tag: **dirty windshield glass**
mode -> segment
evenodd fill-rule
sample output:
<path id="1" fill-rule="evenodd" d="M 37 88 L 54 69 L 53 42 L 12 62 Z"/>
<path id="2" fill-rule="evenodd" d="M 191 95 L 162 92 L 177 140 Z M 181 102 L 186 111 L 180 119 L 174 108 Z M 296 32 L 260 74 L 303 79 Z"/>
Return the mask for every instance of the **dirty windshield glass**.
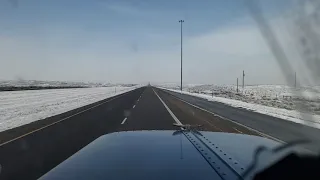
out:
<path id="1" fill-rule="evenodd" d="M 310 0 L 255 1 L 251 0 L 215 0 L 209 1 L 175 0 L 29 0 L 0 0 L 0 179 L 35 179 L 39 178 L 103 135 L 109 137 L 116 132 L 123 133 L 153 133 L 164 131 L 174 138 L 182 138 L 176 143 L 160 143 L 162 148 L 178 146 L 177 156 L 188 161 L 188 152 L 184 143 L 193 143 L 181 130 L 204 132 L 206 138 L 217 138 L 216 134 L 228 134 L 224 141 L 210 140 L 212 147 L 228 154 L 237 161 L 232 164 L 243 163 L 245 169 L 248 165 L 249 159 L 258 145 L 285 144 L 297 140 L 309 140 L 307 144 L 299 145 L 300 150 L 315 153 L 319 151 L 320 127 L 320 31 L 319 2 Z M 126 147 L 111 152 L 119 152 L 132 150 L 130 158 L 144 156 L 133 154 L 139 143 L 128 143 Z M 237 138 L 251 137 L 255 139 L 239 141 Z M 138 137 L 133 134 L 125 138 L 132 138 L 132 142 Z M 154 149 L 145 149 L 141 152 L 153 152 Z M 151 157 L 157 157 L 155 150 Z M 238 153 L 246 153 L 251 155 L 245 156 Z M 231 149 L 240 149 L 236 153 Z M 189 147 L 198 148 L 197 144 Z M 136 163 L 136 168 L 143 167 Z M 150 140 L 151 145 L 157 141 Z M 252 141 L 252 145 L 245 144 Z"/>

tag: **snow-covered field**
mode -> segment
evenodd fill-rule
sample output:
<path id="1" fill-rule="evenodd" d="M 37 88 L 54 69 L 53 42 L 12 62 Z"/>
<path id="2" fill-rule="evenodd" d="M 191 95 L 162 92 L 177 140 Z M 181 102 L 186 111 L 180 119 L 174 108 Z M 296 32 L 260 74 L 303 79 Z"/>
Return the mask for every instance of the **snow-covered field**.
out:
<path id="1" fill-rule="evenodd" d="M 45 90 L 37 90 L 15 91 L 8 91 L 0 92 L 0 132 L 9 129 L 33 122 L 34 121 L 42 119 L 65 112 L 86 105 L 132 90 L 137 88 L 141 86 L 125 87 L 120 86 L 116 87 L 108 87 L 86 88 L 63 89 Z"/>
<path id="2" fill-rule="evenodd" d="M 286 86 L 278 85 L 267 85 L 247 86 L 243 91 L 240 87 L 238 93 L 236 90 L 236 86 L 196 85 L 194 86 L 189 86 L 184 89 L 183 93 L 213 101 L 220 102 L 235 107 L 239 107 L 264 114 L 298 123 L 305 124 L 309 126 L 320 128 L 320 98 L 319 87 L 305 87 L 297 89 Z M 170 87 L 163 86 L 159 86 L 173 91 L 180 92 L 178 86 L 171 85 Z"/>
<path id="3" fill-rule="evenodd" d="M 31 86 L 42 87 L 58 87 L 56 88 L 63 87 L 102 87 L 121 86 L 132 86 L 135 84 L 117 84 L 105 83 L 85 82 L 80 82 L 60 81 L 48 81 L 30 80 L 0 80 L 0 87 L 27 87 Z"/>
<path id="4" fill-rule="evenodd" d="M 212 95 L 219 97 L 223 97 L 231 99 L 239 100 L 245 102 L 259 104 L 271 107 L 281 108 L 289 110 L 296 110 L 300 112 L 315 114 L 320 114 L 320 86 L 310 87 L 305 87 L 295 88 L 287 86 L 281 85 L 265 85 L 247 86 L 243 89 L 239 87 L 239 92 L 236 91 L 236 86 L 222 86 L 204 85 L 201 86 L 197 86 L 187 89 L 187 91 L 192 92 L 196 92 L 208 94 Z"/>
<path id="5" fill-rule="evenodd" d="M 185 91 L 202 94 L 212 95 L 218 97 L 222 97 L 241 101 L 249 103 L 259 104 L 267 106 L 272 107 L 280 108 L 290 110 L 296 110 L 302 112 L 320 115 L 320 86 L 306 87 L 295 88 L 283 85 L 255 85 L 245 86 L 244 90 L 240 87 L 237 93 L 237 87 L 233 85 L 186 85 L 184 88 Z M 169 84 L 169 85 L 165 84 L 160 86 L 162 87 L 179 90 L 179 85 Z"/>

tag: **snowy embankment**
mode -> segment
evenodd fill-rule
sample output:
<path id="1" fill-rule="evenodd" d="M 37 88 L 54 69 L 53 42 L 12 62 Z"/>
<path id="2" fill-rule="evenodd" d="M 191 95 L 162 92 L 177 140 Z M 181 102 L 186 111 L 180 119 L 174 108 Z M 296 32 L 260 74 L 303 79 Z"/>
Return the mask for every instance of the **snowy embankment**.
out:
<path id="1" fill-rule="evenodd" d="M 181 93 L 205 99 L 209 101 L 213 101 L 223 103 L 229 105 L 233 107 L 242 108 L 252 111 L 282 119 L 305 125 L 312 127 L 319 128 L 320 130 L 320 115 L 317 115 L 299 112 L 295 110 L 290 110 L 262 105 L 258 104 L 250 103 L 232 99 L 222 97 L 218 97 L 210 95 L 189 92 L 176 90 L 168 88 L 162 87 L 158 87 L 160 88 L 179 93 Z"/>
<path id="2" fill-rule="evenodd" d="M 120 87 L 109 87 L 87 88 L 64 89 L 44 90 L 11 91 L 4 92 L 0 92 L 0 132 L 3 131 L 39 120 L 75 109 L 110 97 L 130 91 L 142 86 L 123 87 L 119 86 Z"/>
<path id="3" fill-rule="evenodd" d="M 199 86 L 195 86 L 183 89 L 189 92 L 195 92 L 203 94 L 212 95 L 212 94 L 217 97 L 222 97 L 230 99 L 238 100 L 250 103 L 259 104 L 267 106 L 290 110 L 296 110 L 300 112 L 305 112 L 320 115 L 320 87 L 318 86 L 302 87 L 296 88 L 283 85 L 249 85 L 244 88 L 239 88 L 238 92 L 236 86 L 232 85 L 201 85 Z"/>

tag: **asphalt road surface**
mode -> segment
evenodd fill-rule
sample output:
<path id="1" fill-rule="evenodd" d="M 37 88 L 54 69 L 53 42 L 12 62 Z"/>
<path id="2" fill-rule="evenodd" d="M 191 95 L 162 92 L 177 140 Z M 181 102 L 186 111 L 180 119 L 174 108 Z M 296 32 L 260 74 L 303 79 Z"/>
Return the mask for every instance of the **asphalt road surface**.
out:
<path id="1" fill-rule="evenodd" d="M 118 131 L 145 130 L 174 130 L 178 128 L 172 125 L 176 122 L 172 114 L 184 124 L 198 125 L 202 125 L 201 130 L 220 132 L 225 132 L 263 136 L 270 138 L 281 138 L 282 142 L 285 138 L 276 136 L 272 130 L 277 131 L 282 128 L 283 133 L 286 133 L 286 124 L 279 123 L 278 129 L 271 125 L 267 132 L 260 128 L 256 130 L 251 123 L 252 119 L 246 121 L 244 115 L 240 118 L 226 117 L 224 113 L 230 112 L 234 116 L 248 113 L 242 110 L 237 111 L 230 107 L 222 107 L 225 109 L 222 113 L 221 106 L 217 106 L 218 110 L 214 109 L 215 104 L 202 99 L 193 98 L 151 87 L 143 87 L 78 109 L 26 125 L 6 131 L 0 133 L 0 162 L 1 168 L 0 179 L 36 179 L 97 138 L 105 134 Z M 252 117 L 257 117 L 257 124 L 260 119 L 268 118 L 259 114 Z M 316 129 L 310 128 L 310 132 L 318 134 L 320 138 L 320 131 Z M 294 135 L 292 127 L 288 125 L 290 132 Z M 267 123 L 261 121 L 263 128 Z M 300 136 L 299 131 L 297 131 L 297 136 Z"/>
<path id="2" fill-rule="evenodd" d="M 221 116 L 228 120 L 238 123 L 252 129 L 257 132 L 261 135 L 268 138 L 281 142 L 291 142 L 295 140 L 302 140 L 302 139 L 311 141 L 312 143 L 304 145 L 302 146 L 306 149 L 312 152 L 319 152 L 320 148 L 320 129 L 314 128 L 300 124 L 270 116 L 265 115 L 244 109 L 231 107 L 222 103 L 209 101 L 201 98 L 182 94 L 170 91 L 165 91 L 166 93 L 171 95 L 179 99 L 198 107 L 206 110 L 210 112 Z"/>

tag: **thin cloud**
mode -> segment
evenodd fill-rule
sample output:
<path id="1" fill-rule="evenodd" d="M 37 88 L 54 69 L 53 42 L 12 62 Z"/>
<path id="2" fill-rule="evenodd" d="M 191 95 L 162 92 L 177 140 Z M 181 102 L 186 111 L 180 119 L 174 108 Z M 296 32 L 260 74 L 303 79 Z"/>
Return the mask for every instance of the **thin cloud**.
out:
<path id="1" fill-rule="evenodd" d="M 136 16 L 141 15 L 144 13 L 143 11 L 133 4 L 127 3 L 112 2 L 106 1 L 108 2 L 103 2 L 103 6 L 112 12 L 119 14 L 130 15 L 130 16 L 132 15 Z"/>
<path id="2" fill-rule="evenodd" d="M 17 0 L 8 0 L 8 1 L 11 5 L 13 8 L 18 8 L 19 6 L 19 1 Z"/>
<path id="3" fill-rule="evenodd" d="M 123 15 L 129 17 L 134 17 L 136 16 L 140 18 L 143 17 L 148 18 L 152 17 L 157 18 L 162 18 L 165 16 L 163 15 L 168 16 L 169 14 L 174 17 L 175 16 L 177 16 L 177 13 L 173 11 L 166 11 L 162 9 L 161 11 L 156 8 L 157 7 L 151 8 L 153 9 L 143 7 L 142 4 L 134 1 L 107 1 L 102 3 L 102 5 L 108 10 L 111 12 L 115 13 L 118 15 Z M 178 19 L 182 17 L 177 18 Z"/>

